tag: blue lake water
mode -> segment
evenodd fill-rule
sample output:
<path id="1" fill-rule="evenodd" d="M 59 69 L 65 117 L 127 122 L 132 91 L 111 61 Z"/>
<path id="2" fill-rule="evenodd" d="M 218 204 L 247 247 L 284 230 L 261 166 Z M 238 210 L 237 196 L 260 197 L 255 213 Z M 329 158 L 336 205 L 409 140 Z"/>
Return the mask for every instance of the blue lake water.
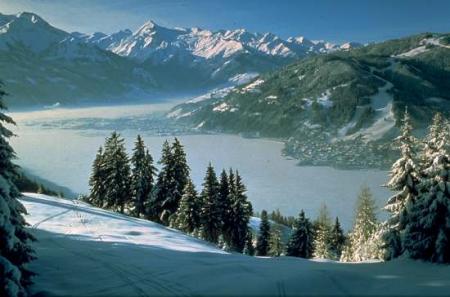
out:
<path id="1" fill-rule="evenodd" d="M 281 155 L 282 143 L 277 141 L 262 139 L 248 139 L 233 135 L 185 135 L 178 137 L 185 146 L 192 177 L 199 191 L 207 164 L 211 162 L 217 170 L 232 167 L 240 172 L 248 189 L 248 196 L 257 212 L 263 209 L 272 210 L 279 208 L 285 215 L 297 215 L 302 208 L 313 219 L 316 215 L 321 204 L 326 203 L 332 216 L 339 216 L 345 229 L 352 225 L 356 196 L 364 184 L 370 187 L 380 209 L 391 193 L 381 186 L 387 180 L 387 172 L 378 170 L 339 170 L 328 167 L 298 167 L 296 161 L 288 159 Z M 73 123 L 83 123 L 86 118 L 110 121 L 124 117 L 144 117 L 148 114 L 166 109 L 167 105 L 128 106 L 63 110 L 53 110 L 11 114 L 18 124 L 14 131 L 18 136 L 11 141 L 19 158 L 16 163 L 36 174 L 79 193 L 87 193 L 89 176 L 93 159 L 98 148 L 111 131 L 107 129 L 63 129 L 55 125 L 48 125 L 59 120 L 73 120 Z M 147 135 L 145 131 L 123 127 L 120 132 L 125 139 L 130 152 L 137 134 L 141 133 L 155 160 L 159 160 L 161 145 L 165 139 L 171 139 L 170 136 Z M 380 217 L 384 216 L 380 210 Z"/>

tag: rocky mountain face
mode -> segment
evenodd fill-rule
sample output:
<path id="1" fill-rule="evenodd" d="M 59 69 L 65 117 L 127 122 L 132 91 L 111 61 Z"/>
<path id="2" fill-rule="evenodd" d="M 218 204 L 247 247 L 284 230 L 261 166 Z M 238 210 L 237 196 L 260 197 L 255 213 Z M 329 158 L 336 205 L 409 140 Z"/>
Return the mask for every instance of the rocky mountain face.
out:
<path id="1" fill-rule="evenodd" d="M 124 30 L 109 35 L 99 32 L 93 34 L 69 33 L 54 27 L 34 13 L 21 13 L 16 15 L 0 15 L 0 77 L 11 95 L 7 100 L 9 105 L 15 107 L 39 106 L 57 103 L 66 104 L 93 103 L 122 103 L 128 100 L 142 100 L 164 95 L 196 91 L 226 84 L 233 85 L 241 77 L 274 70 L 295 60 L 313 54 L 348 49 L 360 45 L 354 44 L 334 45 L 324 42 L 314 42 L 301 37 L 284 40 L 270 33 L 251 33 L 245 30 L 223 31 L 213 32 L 197 28 L 185 29 L 176 28 L 172 29 L 160 26 L 151 21 L 146 23 L 136 31 Z"/>
<path id="2" fill-rule="evenodd" d="M 297 158 L 304 164 L 364 167 L 382 167 L 389 162 L 390 149 L 387 145 L 398 131 L 399 120 L 407 106 L 412 116 L 418 134 L 423 133 L 433 113 L 440 111 L 449 114 L 450 106 L 450 34 L 421 34 L 415 36 L 389 41 L 352 50 L 335 52 L 303 59 L 277 71 L 262 75 L 245 85 L 231 89 L 221 96 L 213 95 L 175 107 L 168 116 L 187 123 L 198 129 L 238 133 L 246 135 L 276 137 L 286 139 L 286 153 Z"/>

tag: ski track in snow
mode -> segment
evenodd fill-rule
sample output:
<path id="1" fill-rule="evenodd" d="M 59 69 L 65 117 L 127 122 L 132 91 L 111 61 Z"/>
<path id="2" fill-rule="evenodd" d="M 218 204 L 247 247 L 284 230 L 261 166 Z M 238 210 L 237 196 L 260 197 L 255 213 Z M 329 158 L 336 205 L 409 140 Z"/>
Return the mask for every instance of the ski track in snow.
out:
<path id="1" fill-rule="evenodd" d="M 223 296 L 275 296 L 328 295 L 339 296 L 360 295 L 448 295 L 450 287 L 450 266 L 428 264 L 406 260 L 399 260 L 386 263 L 341 263 L 319 260 L 307 260 L 287 257 L 275 258 L 261 258 L 226 253 L 205 242 L 149 221 L 133 218 L 95 208 L 76 200 L 68 200 L 37 194 L 26 193 L 21 200 L 30 214 L 25 217 L 32 227 L 31 232 L 39 239 L 34 244 L 38 259 L 30 263 L 30 268 L 39 274 L 34 279 L 33 293 L 54 296 Z M 253 218 L 251 226 L 258 226 L 258 220 Z"/>

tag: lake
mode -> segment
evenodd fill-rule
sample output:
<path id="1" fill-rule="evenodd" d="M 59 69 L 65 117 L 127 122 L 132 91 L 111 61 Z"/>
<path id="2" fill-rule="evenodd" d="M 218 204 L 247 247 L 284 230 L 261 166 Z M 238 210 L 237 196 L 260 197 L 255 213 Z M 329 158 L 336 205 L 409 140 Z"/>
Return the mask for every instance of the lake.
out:
<path id="1" fill-rule="evenodd" d="M 378 170 L 340 170 L 328 167 L 298 167 L 295 160 L 288 159 L 281 155 L 282 142 L 265 139 L 248 139 L 233 135 L 181 135 L 177 136 L 185 147 L 192 177 L 199 191 L 207 165 L 210 161 L 218 171 L 232 167 L 239 171 L 248 189 L 247 193 L 256 211 L 280 209 L 284 215 L 297 215 L 302 208 L 311 219 L 315 217 L 321 204 L 326 203 L 333 217 L 338 215 L 343 225 L 347 230 L 352 225 L 356 197 L 362 186 L 366 185 L 370 187 L 380 209 L 391 194 L 388 190 L 380 186 L 387 181 L 387 172 Z M 17 121 L 17 126 L 13 130 L 18 136 L 13 138 L 11 142 L 19 158 L 17 163 L 34 174 L 68 188 L 77 193 L 87 193 L 91 165 L 97 150 L 111 132 L 110 127 L 116 127 L 125 139 L 130 153 L 137 134 L 141 134 L 155 160 L 159 160 L 162 143 L 172 136 L 161 136 L 129 124 L 144 120 L 167 109 L 171 104 L 156 104 L 150 105 L 48 110 L 42 111 L 9 113 Z"/>

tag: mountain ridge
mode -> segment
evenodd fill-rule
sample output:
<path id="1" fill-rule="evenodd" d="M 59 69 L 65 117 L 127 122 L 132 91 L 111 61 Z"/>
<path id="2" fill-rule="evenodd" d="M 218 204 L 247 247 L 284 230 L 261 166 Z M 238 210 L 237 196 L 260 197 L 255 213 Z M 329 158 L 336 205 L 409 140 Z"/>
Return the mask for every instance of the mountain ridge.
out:
<path id="1" fill-rule="evenodd" d="M 385 168 L 391 163 L 392 150 L 387 146 L 398 131 L 399 120 L 407 106 L 413 119 L 417 133 L 423 133 L 434 112 L 450 113 L 450 89 L 446 82 L 450 81 L 450 34 L 438 34 L 426 33 L 370 45 L 349 51 L 343 51 L 314 56 L 300 60 L 273 72 L 261 75 L 249 83 L 228 91 L 225 95 L 213 97 L 197 102 L 187 102 L 176 107 L 167 115 L 200 130 L 239 133 L 244 135 L 282 138 L 286 140 L 285 153 L 298 159 L 303 165 L 324 165 Z"/>
<path id="2" fill-rule="evenodd" d="M 8 93 L 13 94 L 6 99 L 10 107 L 39 107 L 51 105 L 103 104 L 147 101 L 170 94 L 185 94 L 226 84 L 234 84 L 234 77 L 264 72 L 276 69 L 306 55 L 319 53 L 328 50 L 340 50 L 337 46 L 321 43 L 307 42 L 309 49 L 300 45 L 305 38 L 295 38 L 290 42 L 283 40 L 271 33 L 250 33 L 244 29 L 211 31 L 198 28 L 166 28 L 151 21 L 144 23 L 136 32 L 126 29 L 110 34 L 100 32 L 85 34 L 76 32 L 70 33 L 55 27 L 34 13 L 26 12 L 13 15 L 0 15 L 0 76 Z"/>

